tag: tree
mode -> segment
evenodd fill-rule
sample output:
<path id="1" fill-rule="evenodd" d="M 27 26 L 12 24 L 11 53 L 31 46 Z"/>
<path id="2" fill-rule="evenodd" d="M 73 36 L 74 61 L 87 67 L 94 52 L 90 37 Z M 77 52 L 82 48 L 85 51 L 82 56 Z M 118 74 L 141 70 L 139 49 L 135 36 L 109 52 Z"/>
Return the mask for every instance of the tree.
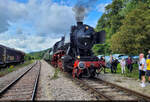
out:
<path id="1" fill-rule="evenodd" d="M 105 51 L 102 53 L 105 54 L 112 52 L 110 50 L 110 41 L 109 41 L 112 35 L 117 32 L 120 27 L 122 24 L 121 20 L 125 18 L 118 13 L 122 10 L 124 2 L 124 1 L 125 0 L 113 0 L 113 2 L 105 7 L 106 10 L 104 14 L 103 14 L 99 20 L 97 25 L 95 29 L 97 30 L 95 31 L 99 31 L 104 30 L 106 31 L 106 43 L 104 45 L 106 46 L 98 46 L 98 45 L 94 47 L 101 47 L 106 50 L 102 50 L 101 48 L 97 48 L 97 49 L 101 49 L 101 51 Z"/>
<path id="2" fill-rule="evenodd" d="M 146 53 L 149 48 L 150 50 L 150 12 L 149 5 L 146 3 L 144 3 L 140 2 L 136 8 L 126 15 L 125 19 L 121 22 L 124 24 L 120 27 L 119 31 L 112 36 L 111 41 L 111 50 L 114 52 L 118 52 L 128 54 L 137 54 L 142 53 L 140 52 Z"/>

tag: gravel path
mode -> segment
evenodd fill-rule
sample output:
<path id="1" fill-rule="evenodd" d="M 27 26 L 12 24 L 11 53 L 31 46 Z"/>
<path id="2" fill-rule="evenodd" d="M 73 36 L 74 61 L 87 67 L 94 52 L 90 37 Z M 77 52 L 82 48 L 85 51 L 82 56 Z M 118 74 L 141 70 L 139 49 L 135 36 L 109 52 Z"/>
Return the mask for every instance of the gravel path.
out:
<path id="1" fill-rule="evenodd" d="M 137 91 L 146 95 L 149 95 L 150 97 L 150 84 L 146 83 L 146 87 L 142 88 L 140 85 L 140 84 L 141 83 L 136 80 L 132 78 L 124 77 L 120 75 L 116 74 L 112 74 L 108 73 L 110 74 L 99 74 L 99 77 L 103 79 L 104 80 L 111 82 L 115 84 L 117 84 L 124 87 Z"/>
<path id="2" fill-rule="evenodd" d="M 6 85 L 15 79 L 20 75 L 26 70 L 30 67 L 28 66 L 31 66 L 35 63 L 33 63 L 29 65 L 19 69 L 10 73 L 9 73 L 6 75 L 2 77 L 0 77 L 0 90 L 6 86 L 4 85 Z"/>
<path id="3" fill-rule="evenodd" d="M 55 69 L 44 61 L 43 60 L 41 61 L 42 63 L 40 78 L 39 85 L 41 93 L 40 98 L 37 99 L 40 100 L 92 100 L 96 99 L 91 97 L 93 96 L 90 96 L 87 92 L 83 91 L 80 87 L 75 85 L 76 84 L 69 79 L 67 78 L 62 74 L 60 73 L 59 72 L 58 77 L 59 78 L 53 79 L 52 78 L 55 72 Z"/>

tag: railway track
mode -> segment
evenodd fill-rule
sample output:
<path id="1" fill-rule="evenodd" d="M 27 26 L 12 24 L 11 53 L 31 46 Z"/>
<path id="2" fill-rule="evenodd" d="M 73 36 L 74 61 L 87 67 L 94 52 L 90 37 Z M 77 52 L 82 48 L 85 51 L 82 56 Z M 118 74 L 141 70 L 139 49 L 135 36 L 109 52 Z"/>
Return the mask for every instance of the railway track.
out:
<path id="1" fill-rule="evenodd" d="M 74 82 L 75 82 L 75 84 L 81 87 L 81 88 L 89 93 L 98 100 L 115 101 L 115 100 L 119 101 L 117 100 L 127 101 L 125 100 L 133 101 L 138 102 L 136 101 L 143 102 L 149 102 L 150 100 L 150 96 L 148 96 L 138 92 L 132 90 L 109 82 L 98 78 L 97 77 L 89 79 L 85 78 L 77 79 L 78 78 L 73 79 L 72 75 L 67 73 L 68 72 L 63 72 L 63 73 L 66 77 L 70 79 Z"/>
<path id="2" fill-rule="evenodd" d="M 32 67 L 37 63 L 35 62 L 25 67 L 25 68 L 21 68 L 18 72 L 13 75 L 11 75 L 11 77 L 9 76 L 6 78 L 6 77 L 4 79 L 2 79 L 2 81 L 0 81 L 0 92 L 7 87 L 7 85 L 9 85 L 11 82 L 18 78 L 15 79 L 31 68 Z M 4 80 L 4 81 L 3 81 Z"/>
<path id="3" fill-rule="evenodd" d="M 39 61 L 37 61 L 37 62 L 22 74 L 19 76 L 17 78 L 7 85 L 2 89 L 0 91 L 0 101 L 7 100 L 27 100 L 34 101 L 36 94 L 37 87 L 40 73 L 41 66 L 41 62 Z"/>
<path id="4" fill-rule="evenodd" d="M 150 101 L 150 96 L 147 96 L 132 90 L 128 89 L 112 83 L 106 81 L 98 78 L 87 79 L 81 78 L 83 79 L 77 79 L 76 77 L 75 82 L 76 84 L 80 86 L 83 90 L 87 91 L 95 97 L 96 97 L 97 100 L 109 100 L 107 101 L 116 100 L 125 100 L 136 101 L 140 101 L 144 102 L 146 101 Z"/>

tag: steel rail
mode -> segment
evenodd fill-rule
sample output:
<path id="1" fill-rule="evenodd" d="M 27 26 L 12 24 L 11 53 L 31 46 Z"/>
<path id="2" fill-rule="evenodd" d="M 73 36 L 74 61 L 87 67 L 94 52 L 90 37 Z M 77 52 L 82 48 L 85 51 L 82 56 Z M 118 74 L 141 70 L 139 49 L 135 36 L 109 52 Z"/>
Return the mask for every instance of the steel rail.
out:
<path id="1" fill-rule="evenodd" d="M 97 95 L 94 97 L 98 98 L 96 97 L 101 98 L 106 101 L 111 101 L 111 98 L 98 91 L 87 84 L 80 79 L 76 78 L 74 78 L 69 74 L 67 72 L 63 72 L 63 73 L 65 76 L 73 81 L 75 81 L 76 85 L 77 84 L 83 85 L 82 88 L 83 86 L 89 88 L 87 89 L 93 91 L 90 93 L 93 93 Z M 79 82 L 79 83 L 78 84 L 78 82 Z"/>
<path id="2" fill-rule="evenodd" d="M 142 93 L 135 91 L 132 90 L 118 85 L 112 83 L 105 80 L 100 79 L 96 77 L 93 79 L 96 79 L 98 83 L 98 80 L 100 84 L 100 81 L 105 83 L 106 84 L 107 84 L 118 89 L 123 90 L 123 91 L 129 93 L 127 94 L 132 94 L 137 97 L 137 100 L 136 101 L 150 101 L 150 96 L 142 94 Z M 72 76 L 65 72 L 62 73 L 68 76 L 67 77 L 73 80 L 74 80 L 78 81 L 79 83 L 80 84 L 81 84 L 88 88 L 89 89 L 90 89 L 95 93 L 97 93 L 95 94 L 103 98 L 107 101 L 108 100 L 109 101 L 114 100 L 108 96 L 105 95 L 99 91 L 98 91 L 85 83 L 81 80 L 76 78 L 74 79 L 73 78 Z M 132 101 L 131 99 L 130 101 Z M 132 100 L 134 101 L 136 100 Z"/>
<path id="3" fill-rule="evenodd" d="M 5 87 L 1 90 L 0 91 L 0 99 L 4 93 L 11 87 L 18 81 L 27 73 L 37 64 L 37 60 L 36 63 L 31 66 L 31 67 L 18 77 Z"/>
<path id="4" fill-rule="evenodd" d="M 150 96 L 144 95 L 143 94 L 132 90 L 118 85 L 112 83 L 101 79 L 95 77 L 93 81 L 95 81 L 99 83 L 103 83 L 110 86 L 123 91 L 129 93 L 127 94 L 132 94 L 138 98 L 134 100 L 129 100 L 132 101 L 150 101 Z M 68 76 L 65 76 L 73 80 L 74 81 L 79 82 L 80 86 L 82 84 L 83 85 L 89 89 L 93 91 L 93 93 L 95 93 L 98 97 L 102 97 L 104 100 L 108 101 L 112 101 L 113 99 L 107 95 L 105 95 L 101 92 L 97 90 L 83 81 L 82 80 L 82 79 L 75 78 L 73 79 L 68 73 L 64 72 L 63 73 Z"/>
<path id="5" fill-rule="evenodd" d="M 146 100 L 150 101 L 150 96 L 142 94 L 142 93 L 136 91 L 123 87 L 116 84 L 114 84 L 105 80 L 103 80 L 98 78 L 94 78 L 98 81 L 100 81 L 104 82 L 104 83 L 115 87 L 128 93 L 132 94 L 145 100 Z"/>
<path id="6" fill-rule="evenodd" d="M 84 85 L 84 86 L 93 91 L 93 93 L 94 93 L 99 97 L 103 98 L 105 100 L 110 101 L 111 99 L 111 98 L 98 91 L 87 84 L 82 81 L 82 80 L 75 78 L 76 81 L 80 82 L 80 84 Z"/>
<path id="7" fill-rule="evenodd" d="M 40 66 L 36 79 L 34 86 L 34 90 L 33 91 L 31 100 L 34 101 L 36 96 L 37 89 L 39 80 L 41 68 L 41 62 L 39 60 Z"/>

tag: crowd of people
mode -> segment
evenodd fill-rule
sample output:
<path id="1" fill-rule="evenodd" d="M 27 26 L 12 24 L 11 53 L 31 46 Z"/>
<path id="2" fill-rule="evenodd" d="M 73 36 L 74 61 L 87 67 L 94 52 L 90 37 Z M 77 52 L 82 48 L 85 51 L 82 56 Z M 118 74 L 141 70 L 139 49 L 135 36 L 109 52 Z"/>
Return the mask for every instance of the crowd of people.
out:
<path id="1" fill-rule="evenodd" d="M 148 54 L 146 59 L 145 60 L 144 55 L 142 52 L 139 56 L 139 64 L 138 62 L 139 66 L 139 80 L 141 80 L 141 85 L 140 83 L 141 87 L 145 87 L 145 83 L 146 79 L 145 77 L 147 74 L 149 83 L 150 83 L 150 51 L 149 49 Z"/>
<path id="2" fill-rule="evenodd" d="M 150 84 L 150 51 L 149 49 L 147 57 L 145 60 L 144 55 L 143 53 L 140 53 L 139 58 L 138 64 L 139 68 L 139 79 L 141 82 L 141 87 L 145 87 L 145 83 L 146 79 L 145 76 L 148 76 L 148 80 Z M 120 62 L 115 58 L 114 59 L 112 55 L 110 55 L 110 57 L 109 61 L 110 65 L 111 73 L 116 73 L 117 69 L 117 65 L 120 63 L 121 68 L 121 72 L 122 74 L 126 72 L 126 66 L 131 74 L 132 71 L 133 69 L 133 61 L 131 57 L 130 56 L 126 59 L 122 58 Z M 101 59 L 101 60 L 105 61 L 105 58 L 104 55 Z M 104 74 L 105 72 L 105 67 L 104 69 Z"/>
<path id="3" fill-rule="evenodd" d="M 110 63 L 111 73 L 116 73 L 117 67 L 117 66 L 120 62 L 121 68 L 122 73 L 125 73 L 125 69 L 126 65 L 128 69 L 131 73 L 132 72 L 133 66 L 133 62 L 130 56 L 129 55 L 128 59 L 121 58 L 123 59 L 119 62 L 115 57 L 114 59 L 112 55 L 110 55 L 110 60 L 109 61 Z"/>

